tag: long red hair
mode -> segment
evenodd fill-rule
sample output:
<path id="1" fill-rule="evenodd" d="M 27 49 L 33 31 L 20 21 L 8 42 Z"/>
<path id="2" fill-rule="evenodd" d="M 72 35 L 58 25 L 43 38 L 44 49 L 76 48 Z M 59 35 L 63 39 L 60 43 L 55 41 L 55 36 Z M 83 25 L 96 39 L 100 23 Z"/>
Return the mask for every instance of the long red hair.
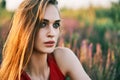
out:
<path id="1" fill-rule="evenodd" d="M 21 77 L 22 70 L 24 70 L 26 66 L 29 61 L 30 58 L 33 51 L 33 50 L 35 35 L 39 29 L 38 21 L 41 21 L 42 17 L 43 19 L 45 9 L 46 7 L 49 3 L 54 4 L 58 3 L 55 1 L 57 0 L 24 0 L 18 8 L 15 13 L 13 19 L 11 28 L 8 36 L 4 46 L 3 48 L 2 57 L 2 62 L 0 70 L 0 80 L 20 80 L 20 75 Z"/>

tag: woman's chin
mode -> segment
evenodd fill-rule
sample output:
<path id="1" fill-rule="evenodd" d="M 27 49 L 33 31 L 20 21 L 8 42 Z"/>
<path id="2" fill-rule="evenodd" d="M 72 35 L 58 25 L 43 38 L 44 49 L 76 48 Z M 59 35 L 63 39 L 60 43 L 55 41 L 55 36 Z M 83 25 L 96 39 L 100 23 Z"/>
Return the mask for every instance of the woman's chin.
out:
<path id="1" fill-rule="evenodd" d="M 55 48 L 47 48 L 43 50 L 43 52 L 48 53 L 53 53 L 53 52 Z"/>

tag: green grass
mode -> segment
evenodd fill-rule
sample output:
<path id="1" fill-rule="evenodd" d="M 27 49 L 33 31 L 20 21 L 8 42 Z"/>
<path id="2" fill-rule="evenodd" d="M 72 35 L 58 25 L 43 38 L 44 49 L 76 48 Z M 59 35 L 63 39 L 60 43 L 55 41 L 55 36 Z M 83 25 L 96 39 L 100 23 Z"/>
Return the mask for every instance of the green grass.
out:
<path id="1" fill-rule="evenodd" d="M 0 7 L 0 26 L 6 22 L 7 21 L 11 19 L 12 13 L 13 12 L 10 12 L 5 9 Z"/>

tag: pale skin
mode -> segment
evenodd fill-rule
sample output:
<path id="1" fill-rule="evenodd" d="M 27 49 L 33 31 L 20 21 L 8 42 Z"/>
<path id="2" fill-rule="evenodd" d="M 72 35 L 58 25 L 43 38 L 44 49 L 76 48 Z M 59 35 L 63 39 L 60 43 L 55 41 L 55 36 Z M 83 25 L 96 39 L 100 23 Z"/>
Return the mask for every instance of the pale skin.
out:
<path id="1" fill-rule="evenodd" d="M 43 23 L 43 28 L 40 28 L 39 32 L 37 34 L 35 39 L 34 50 L 29 63 L 25 71 L 26 71 L 29 76 L 31 79 L 32 80 L 49 80 L 49 75 L 50 71 L 49 66 L 47 62 L 47 55 L 52 53 L 52 55 L 53 53 L 57 64 L 59 68 L 63 74 L 64 75 L 66 76 L 67 75 L 69 76 L 71 80 L 91 80 L 84 70 L 81 64 L 77 58 L 71 50 L 67 48 L 55 47 L 57 42 L 58 36 L 59 38 L 60 30 L 59 26 L 60 22 L 60 16 L 58 10 L 55 5 L 53 5 L 49 4 L 46 9 L 44 17 L 45 22 L 47 22 L 47 25 L 44 25 Z M 49 41 L 53 41 L 54 42 L 51 46 L 51 44 L 46 44 L 44 43 Z"/>

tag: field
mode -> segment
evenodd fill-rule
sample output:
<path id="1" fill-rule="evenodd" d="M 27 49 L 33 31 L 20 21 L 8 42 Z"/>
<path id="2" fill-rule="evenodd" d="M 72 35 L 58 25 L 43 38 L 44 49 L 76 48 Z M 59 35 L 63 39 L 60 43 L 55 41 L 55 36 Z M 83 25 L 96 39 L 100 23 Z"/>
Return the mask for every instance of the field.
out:
<path id="1" fill-rule="evenodd" d="M 62 22 L 63 22 L 61 27 L 62 29 L 61 34 L 62 34 L 59 39 L 57 45 L 63 47 L 63 46 L 66 47 L 70 48 L 75 54 L 78 58 L 82 64 L 84 68 L 92 80 L 119 80 L 120 78 L 120 2 L 118 3 L 113 3 L 112 7 L 110 8 L 104 8 L 98 7 L 100 8 L 92 7 L 92 6 L 88 9 L 81 9 L 75 10 L 64 8 L 61 9 Z M 3 45 L 6 39 L 7 34 L 9 31 L 9 26 L 14 12 L 10 12 L 0 5 L 0 60 L 2 60 L 2 57 L 1 57 Z M 69 77 L 66 79 L 69 80 Z M 73 12 L 72 13 L 72 14 L 69 13 Z"/>

